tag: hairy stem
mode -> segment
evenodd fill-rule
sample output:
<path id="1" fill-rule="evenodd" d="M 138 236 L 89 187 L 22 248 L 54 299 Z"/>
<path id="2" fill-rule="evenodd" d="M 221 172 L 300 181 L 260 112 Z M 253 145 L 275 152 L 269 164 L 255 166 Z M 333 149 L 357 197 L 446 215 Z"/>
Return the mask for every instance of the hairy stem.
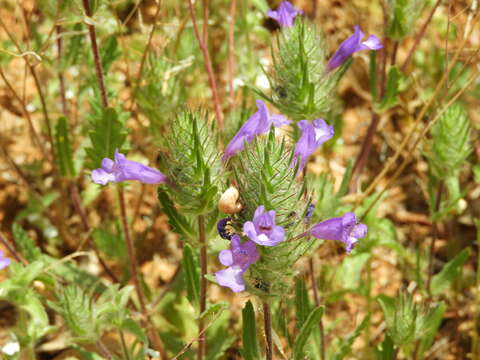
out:
<path id="1" fill-rule="evenodd" d="M 265 338 L 266 348 L 266 360 L 272 360 L 273 358 L 273 349 L 272 334 L 271 313 L 270 305 L 266 302 L 263 303 L 264 323 Z"/>
<path id="2" fill-rule="evenodd" d="M 317 287 L 317 283 L 314 268 L 314 261 L 313 257 L 310 257 L 309 262 L 309 269 L 310 277 L 312 285 L 314 300 L 316 307 L 318 307 L 321 305 Z M 323 322 L 323 317 L 321 317 L 319 322 L 320 340 L 320 352 L 321 360 L 325 360 L 326 358 L 325 338 L 325 334 Z"/>
<path id="3" fill-rule="evenodd" d="M 21 263 L 26 264 L 27 262 L 15 249 L 1 232 L 0 235 L 0 244 L 1 242 L 4 246 L 10 253 L 15 259 L 17 261 Z"/>
<path id="4" fill-rule="evenodd" d="M 207 280 L 205 276 L 207 273 L 207 248 L 205 230 L 205 217 L 202 215 L 198 215 L 198 233 L 200 245 L 200 264 L 201 268 L 200 297 L 200 315 L 206 310 L 207 286 Z M 201 360 L 204 358 L 206 351 L 206 339 L 204 329 L 204 322 L 203 318 L 200 318 L 198 328 L 199 333 L 197 355 L 197 359 Z"/>
<path id="5" fill-rule="evenodd" d="M 423 38 L 427 28 L 431 21 L 436 10 L 440 4 L 442 0 L 438 0 L 432 8 L 427 19 L 423 25 L 420 31 L 416 37 L 415 35 L 415 40 L 414 44 L 410 50 L 408 54 L 401 67 L 401 71 L 404 72 L 406 69 L 411 60 L 412 56 L 419 44 L 422 38 Z"/>
<path id="6" fill-rule="evenodd" d="M 213 97 L 216 117 L 219 127 L 223 130 L 223 116 L 221 108 L 221 103 L 218 95 L 217 86 L 210 57 L 207 45 L 199 31 L 196 19 L 195 11 L 194 9 L 192 0 L 188 0 L 190 14 L 192 21 L 195 35 L 203 56 L 208 77 L 209 85 L 211 89 Z"/>
<path id="7" fill-rule="evenodd" d="M 58 36 L 57 39 L 57 46 L 58 64 L 59 70 L 58 75 L 60 87 L 60 94 L 62 106 L 62 110 L 66 118 L 68 118 L 68 109 L 66 97 L 65 82 L 63 71 L 61 71 L 61 61 L 63 53 L 63 40 L 61 36 L 62 30 L 61 25 L 56 25 L 56 31 Z"/>
<path id="8" fill-rule="evenodd" d="M 234 81 L 235 65 L 235 53 L 234 48 L 235 40 L 234 42 L 235 26 L 235 16 L 236 6 L 237 0 L 231 0 L 230 7 L 230 18 L 228 38 L 228 71 L 229 87 L 229 91 L 230 109 L 233 109 L 235 106 Z"/>
<path id="9" fill-rule="evenodd" d="M 100 57 L 97 43 L 95 26 L 91 22 L 90 18 L 87 25 L 91 42 L 93 56 L 95 65 L 95 69 L 101 97 L 102 104 L 106 109 L 108 106 L 108 100 L 105 85 L 102 65 Z M 92 18 L 92 11 L 90 7 L 89 0 L 83 0 L 83 4 L 87 17 Z"/>
<path id="10" fill-rule="evenodd" d="M 106 359 L 111 360 L 113 359 L 113 356 L 109 350 L 104 343 L 100 340 L 99 339 L 96 343 L 97 346 L 99 350 Z"/>
<path id="11" fill-rule="evenodd" d="M 432 220 L 432 239 L 430 244 L 430 248 L 429 255 L 427 280 L 426 287 L 429 294 L 431 294 L 431 281 L 433 273 L 433 263 L 435 247 L 435 244 L 438 237 L 438 225 L 436 220 Z M 442 194 L 443 193 L 444 183 L 445 182 L 441 181 L 437 189 L 434 210 L 434 214 L 437 213 L 440 207 Z"/>
<path id="12" fill-rule="evenodd" d="M 161 343 L 159 336 L 152 323 L 146 304 L 145 296 L 140 281 L 140 275 L 138 269 L 138 265 L 134 243 L 130 233 L 127 216 L 124 195 L 123 189 L 119 185 L 118 190 L 118 195 L 120 206 L 122 224 L 128 252 L 130 267 L 135 289 L 138 297 L 142 314 L 150 335 L 151 340 L 156 350 L 160 352 L 162 359 L 166 358 L 166 354 Z"/>

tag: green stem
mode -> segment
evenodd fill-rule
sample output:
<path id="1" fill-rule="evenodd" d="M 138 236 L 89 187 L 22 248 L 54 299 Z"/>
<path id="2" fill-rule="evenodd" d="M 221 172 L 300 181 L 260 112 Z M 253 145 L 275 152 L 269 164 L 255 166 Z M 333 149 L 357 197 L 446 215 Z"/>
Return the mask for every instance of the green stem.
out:
<path id="1" fill-rule="evenodd" d="M 207 247 L 205 231 L 205 219 L 204 215 L 198 215 L 198 234 L 200 246 L 200 264 L 201 268 L 200 291 L 200 315 L 206 310 L 207 288 L 207 281 L 206 277 L 207 271 Z M 199 333 L 197 355 L 197 359 L 201 360 L 204 358 L 206 351 L 206 338 L 204 328 L 204 323 L 203 318 L 199 317 L 198 329 Z"/>
<path id="2" fill-rule="evenodd" d="M 313 257 L 310 257 L 309 262 L 309 269 L 312 286 L 315 304 L 318 308 L 320 305 L 320 298 L 318 293 L 317 284 L 314 268 L 314 262 Z M 323 317 L 321 317 L 319 322 L 320 340 L 320 352 L 321 360 L 325 360 L 326 358 L 325 338 L 325 334 L 323 322 Z"/>
<path id="3" fill-rule="evenodd" d="M 263 303 L 264 321 L 265 342 L 266 344 L 266 360 L 272 360 L 273 358 L 273 349 L 272 334 L 271 313 L 270 305 L 266 302 Z"/>

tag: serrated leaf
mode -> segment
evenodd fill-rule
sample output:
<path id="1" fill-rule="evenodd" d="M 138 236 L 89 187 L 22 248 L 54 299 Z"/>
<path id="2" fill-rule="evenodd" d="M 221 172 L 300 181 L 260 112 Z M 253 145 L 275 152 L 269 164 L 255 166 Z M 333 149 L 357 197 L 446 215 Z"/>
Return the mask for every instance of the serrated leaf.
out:
<path id="1" fill-rule="evenodd" d="M 198 306 L 199 302 L 200 282 L 200 277 L 198 269 L 199 268 L 197 259 L 195 257 L 194 252 L 192 248 L 189 244 L 185 244 L 183 251 L 183 255 L 182 264 L 184 272 L 185 280 L 187 291 L 187 296 L 191 304 Z"/>
<path id="2" fill-rule="evenodd" d="M 105 228 L 98 228 L 93 231 L 92 235 L 96 246 L 100 251 L 104 253 L 110 258 L 115 258 L 125 263 L 127 256 L 127 250 L 125 242 L 122 240 L 121 236 L 118 235 Z"/>
<path id="3" fill-rule="evenodd" d="M 242 311 L 242 319 L 243 325 L 242 330 L 243 348 L 242 352 L 245 360 L 260 360 L 260 352 L 256 334 L 256 323 L 254 307 L 249 300 Z"/>
<path id="4" fill-rule="evenodd" d="M 158 198 L 162 207 L 162 211 L 168 216 L 170 225 L 172 226 L 173 230 L 179 234 L 182 234 L 189 238 L 193 238 L 195 232 L 192 226 L 189 222 L 187 218 L 178 212 L 169 196 L 163 189 L 159 188 L 158 191 Z"/>
<path id="5" fill-rule="evenodd" d="M 112 108 L 108 108 L 106 109 L 102 109 L 99 116 L 91 119 L 89 126 L 90 129 L 89 136 L 92 146 L 86 149 L 86 152 L 90 160 L 89 166 L 92 169 L 100 167 L 103 159 L 108 158 L 113 159 L 116 148 L 120 151 L 127 137 L 127 132 L 123 124 L 119 119 L 116 111 Z"/>
<path id="6" fill-rule="evenodd" d="M 377 103 L 374 107 L 376 112 L 383 112 L 395 106 L 398 102 L 398 97 L 399 85 L 401 74 L 399 69 L 395 66 L 390 68 L 388 74 L 386 88 L 384 96 L 379 104 Z"/>
<path id="7" fill-rule="evenodd" d="M 19 249 L 21 254 L 30 262 L 37 260 L 41 255 L 41 251 L 30 236 L 28 234 L 21 226 L 16 223 L 12 224 L 12 232 L 15 240 L 15 244 L 17 245 Z"/>
<path id="8" fill-rule="evenodd" d="M 470 248 L 465 248 L 444 266 L 440 272 L 432 277 L 431 286 L 431 293 L 436 296 L 446 290 L 461 273 L 461 269 L 470 256 L 471 252 Z"/>
<path id="9" fill-rule="evenodd" d="M 305 281 L 301 278 L 296 280 L 295 293 L 295 297 L 296 319 L 296 325 L 299 330 L 303 325 L 311 311 L 311 308 L 308 296 L 308 292 L 305 285 Z"/>
<path id="10" fill-rule="evenodd" d="M 425 331 L 420 338 L 420 344 L 418 352 L 419 358 L 421 359 L 423 354 L 430 348 L 434 340 L 436 334 L 440 325 L 447 307 L 445 303 L 442 302 L 429 312 L 429 313 L 425 320 L 425 326 L 424 324 Z"/>
<path id="11" fill-rule="evenodd" d="M 57 158 L 58 165 L 61 175 L 66 177 L 73 178 L 76 174 L 73 162 L 73 158 L 69 135 L 68 123 L 65 117 L 61 117 L 58 121 L 55 128 L 55 143 Z"/>
<path id="12" fill-rule="evenodd" d="M 303 356 L 304 348 L 309 338 L 311 333 L 315 326 L 318 326 L 319 322 L 323 316 L 324 308 L 322 305 L 312 310 L 307 319 L 304 323 L 300 331 L 293 347 L 293 358 L 296 360 L 302 360 Z"/>

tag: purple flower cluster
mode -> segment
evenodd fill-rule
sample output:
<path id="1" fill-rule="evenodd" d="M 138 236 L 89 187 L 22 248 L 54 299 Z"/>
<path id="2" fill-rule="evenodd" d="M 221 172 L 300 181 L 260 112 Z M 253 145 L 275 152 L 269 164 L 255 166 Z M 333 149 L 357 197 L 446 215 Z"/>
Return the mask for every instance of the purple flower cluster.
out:
<path id="1" fill-rule="evenodd" d="M 242 126 L 234 137 L 227 146 L 224 153 L 223 161 L 225 161 L 237 153 L 243 150 L 245 142 L 250 143 L 255 137 L 268 131 L 272 124 L 276 127 L 289 124 L 291 122 L 282 115 L 270 114 L 268 109 L 264 102 L 260 100 L 256 100 L 258 111 L 251 116 Z"/>
<path id="2" fill-rule="evenodd" d="M 137 162 L 131 160 L 127 160 L 124 155 L 120 153 L 116 149 L 115 153 L 114 160 L 105 157 L 102 161 L 102 167 L 92 171 L 91 175 L 92 181 L 98 184 L 105 185 L 109 182 L 119 182 L 129 180 L 136 180 L 146 184 L 153 184 L 166 183 L 167 179 L 166 176 L 157 170 Z"/>
<path id="3" fill-rule="evenodd" d="M 269 17 L 274 19 L 283 27 L 292 27 L 294 20 L 297 15 L 303 14 L 303 11 L 296 8 L 288 1 L 283 1 L 276 10 L 268 10 L 266 14 Z"/>
<path id="4" fill-rule="evenodd" d="M 266 211 L 263 205 L 257 208 L 254 214 L 253 221 L 248 221 L 244 223 L 243 228 L 244 233 L 250 239 L 242 244 L 239 235 L 233 235 L 231 238 L 231 249 L 221 251 L 219 255 L 220 262 L 228 268 L 215 273 L 218 284 L 222 286 L 228 287 L 235 292 L 245 291 L 245 286 L 243 278 L 243 273 L 254 263 L 260 258 L 255 244 L 266 246 L 276 246 L 285 239 L 285 231 L 282 227 L 275 224 L 276 211 Z M 226 222 L 223 218 L 218 225 L 219 233 L 222 236 Z"/>
<path id="5" fill-rule="evenodd" d="M 257 245 L 268 246 L 276 246 L 285 240 L 285 229 L 275 224 L 275 211 L 266 211 L 263 205 L 256 209 L 253 220 L 245 222 L 243 226 L 243 231 L 248 240 L 242 243 L 239 234 L 231 236 L 231 242 L 230 249 L 221 251 L 219 255 L 219 261 L 228 268 L 215 272 L 216 279 L 219 285 L 230 288 L 234 292 L 240 292 L 245 290 L 245 285 L 243 277 L 244 272 L 253 264 L 258 260 L 260 256 L 256 248 Z M 349 254 L 359 239 L 366 236 L 368 229 L 367 225 L 358 223 L 355 214 L 349 212 L 340 217 L 326 220 L 315 225 L 309 230 L 308 234 L 320 239 L 342 241 L 346 246 L 346 250 Z M 224 227 L 226 223 L 226 219 L 221 219 L 218 226 L 219 232 L 222 235 Z"/>
<path id="6" fill-rule="evenodd" d="M 1 270 L 9 266 L 11 262 L 11 260 L 10 259 L 5 257 L 3 252 L 1 250 L 0 252 L 0 270 Z"/>

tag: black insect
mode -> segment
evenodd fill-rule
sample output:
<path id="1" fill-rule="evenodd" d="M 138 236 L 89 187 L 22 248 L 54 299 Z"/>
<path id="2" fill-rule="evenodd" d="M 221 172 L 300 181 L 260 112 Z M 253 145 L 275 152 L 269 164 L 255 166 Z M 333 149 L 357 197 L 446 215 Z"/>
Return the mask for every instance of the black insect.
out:
<path id="1" fill-rule="evenodd" d="M 284 99 L 288 96 L 287 92 L 285 88 L 281 86 L 277 86 L 275 89 L 275 91 L 279 98 Z"/>
<path id="2" fill-rule="evenodd" d="M 264 292 L 268 293 L 270 290 L 270 285 L 262 280 L 258 278 L 255 278 L 254 281 L 254 287 Z"/>
<path id="3" fill-rule="evenodd" d="M 232 226 L 232 219 L 229 217 L 220 220 L 217 224 L 217 230 L 220 236 L 225 239 L 230 240 L 232 240 L 231 239 L 235 232 Z"/>

